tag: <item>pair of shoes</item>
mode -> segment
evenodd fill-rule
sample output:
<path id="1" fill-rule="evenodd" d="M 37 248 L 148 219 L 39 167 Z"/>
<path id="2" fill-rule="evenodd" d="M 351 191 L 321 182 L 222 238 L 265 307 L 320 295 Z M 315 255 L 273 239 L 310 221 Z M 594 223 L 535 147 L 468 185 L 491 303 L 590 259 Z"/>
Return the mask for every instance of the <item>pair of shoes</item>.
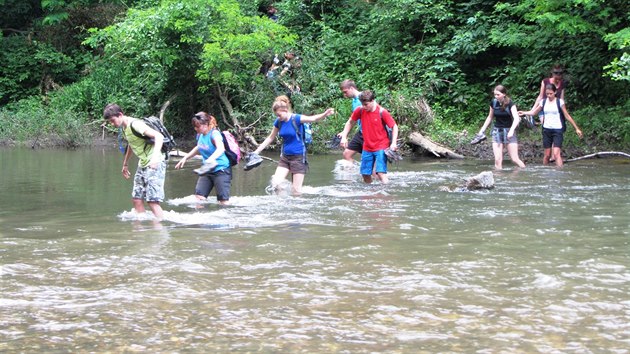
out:
<path id="1" fill-rule="evenodd" d="M 326 144 L 327 148 L 330 149 L 336 149 L 340 148 L 341 137 L 337 136 L 339 135 L 334 135 Z"/>
<path id="2" fill-rule="evenodd" d="M 244 166 L 244 170 L 247 171 L 259 166 L 263 161 L 263 159 L 257 154 L 252 152 L 248 155 L 246 159 L 247 163 Z"/>
<path id="3" fill-rule="evenodd" d="M 213 168 L 217 166 L 217 162 L 214 160 L 208 160 L 204 163 L 203 163 L 201 167 L 197 169 L 195 169 L 192 171 L 199 175 L 204 175 L 212 171 Z"/>
<path id="4" fill-rule="evenodd" d="M 535 123 L 534 117 L 530 116 L 525 116 L 521 118 L 521 122 L 525 125 L 526 128 L 532 129 L 534 128 L 536 124 Z"/>
<path id="5" fill-rule="evenodd" d="M 470 144 L 474 145 L 479 143 L 487 139 L 485 135 L 483 134 L 478 134 L 471 140 Z"/>
<path id="6" fill-rule="evenodd" d="M 399 161 L 403 159 L 401 155 L 398 151 L 391 150 L 390 148 L 386 148 L 384 152 L 389 162 L 391 163 Z"/>

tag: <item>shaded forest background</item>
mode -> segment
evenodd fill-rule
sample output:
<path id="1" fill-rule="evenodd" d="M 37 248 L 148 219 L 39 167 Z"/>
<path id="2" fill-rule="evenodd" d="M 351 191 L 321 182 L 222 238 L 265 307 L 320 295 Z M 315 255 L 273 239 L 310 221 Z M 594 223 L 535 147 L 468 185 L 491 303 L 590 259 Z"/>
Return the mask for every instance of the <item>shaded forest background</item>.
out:
<path id="1" fill-rule="evenodd" d="M 221 127 L 258 141 L 269 132 L 273 118 L 269 109 L 274 97 L 290 88 L 296 111 L 310 114 L 332 106 L 340 113 L 318 124 L 315 138 L 316 150 L 342 128 L 350 113 L 350 102 L 342 97 L 338 85 L 345 79 L 353 79 L 361 89 L 374 89 L 378 102 L 390 110 L 400 126 L 403 136 L 417 130 L 451 146 L 467 142 L 486 117 L 493 87 L 500 83 L 508 87 L 509 93 L 520 109 L 529 109 L 534 103 L 542 79 L 549 76 L 552 65 L 563 64 L 569 80 L 566 96 L 567 106 L 587 137 L 579 142 L 573 134 L 567 134 L 568 142 L 582 146 L 586 150 L 630 148 L 630 5 L 628 1 L 570 0 L 459 1 L 429 0 L 286 0 L 271 2 L 263 0 L 2 0 L 0 51 L 0 140 L 5 144 L 34 143 L 72 147 L 89 144 L 101 134 L 102 110 L 107 103 L 118 102 L 130 116 L 156 115 L 165 102 L 171 103 L 165 111 L 166 126 L 179 138 L 193 139 L 190 117 L 197 111 L 206 111 L 216 116 Z M 284 52 L 296 53 L 291 73 L 271 78 L 264 74 L 276 55 L 282 63 Z M 277 19 L 268 18 L 267 10 L 271 4 L 277 9 Z"/>

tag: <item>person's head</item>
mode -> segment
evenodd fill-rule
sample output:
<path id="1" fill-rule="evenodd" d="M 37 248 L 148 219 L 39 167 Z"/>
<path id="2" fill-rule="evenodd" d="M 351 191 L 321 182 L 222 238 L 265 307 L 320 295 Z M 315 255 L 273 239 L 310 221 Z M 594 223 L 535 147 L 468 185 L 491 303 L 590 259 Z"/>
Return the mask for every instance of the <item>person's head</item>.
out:
<path id="1" fill-rule="evenodd" d="M 554 78 L 558 79 L 562 79 L 564 74 L 564 69 L 562 65 L 558 64 L 557 64 L 553 66 L 551 73 Z"/>
<path id="2" fill-rule="evenodd" d="M 200 134 L 207 134 L 211 130 L 218 126 L 217 121 L 215 117 L 207 113 L 202 111 L 195 114 L 191 120 L 195 131 Z"/>
<path id="3" fill-rule="evenodd" d="M 345 80 L 340 84 L 340 88 L 345 98 L 354 98 L 358 92 L 357 86 L 356 85 L 354 81 L 350 80 Z"/>
<path id="4" fill-rule="evenodd" d="M 371 90 L 364 90 L 359 96 L 359 100 L 360 100 L 363 107 L 365 109 L 370 112 L 375 110 L 376 108 L 375 95 Z"/>
<path id="5" fill-rule="evenodd" d="M 290 102 L 286 96 L 286 100 L 282 97 L 284 96 L 280 96 L 273 102 L 272 106 L 272 110 L 274 114 L 282 120 L 286 120 L 290 117 L 291 111 L 291 106 Z"/>
<path id="6" fill-rule="evenodd" d="M 557 88 L 554 84 L 550 83 L 545 85 L 545 96 L 546 96 L 548 100 L 552 101 L 555 99 L 555 95 L 557 90 Z"/>
<path id="7" fill-rule="evenodd" d="M 510 101 L 510 97 L 508 96 L 508 92 L 506 87 L 502 85 L 496 85 L 493 91 L 494 98 L 502 104 L 502 108 L 505 108 Z"/>
<path id="8" fill-rule="evenodd" d="M 122 123 L 122 118 L 124 114 L 120 106 L 116 104 L 112 103 L 105 106 L 103 113 L 104 120 L 108 122 L 118 128 Z"/>

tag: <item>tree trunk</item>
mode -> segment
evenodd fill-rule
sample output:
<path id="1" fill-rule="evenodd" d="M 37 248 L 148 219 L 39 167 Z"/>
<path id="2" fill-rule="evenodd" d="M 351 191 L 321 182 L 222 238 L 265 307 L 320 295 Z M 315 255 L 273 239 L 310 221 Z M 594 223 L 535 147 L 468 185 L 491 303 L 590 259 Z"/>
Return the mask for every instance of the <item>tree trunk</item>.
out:
<path id="1" fill-rule="evenodd" d="M 418 132 L 412 132 L 409 137 L 410 142 L 418 146 L 419 146 L 435 155 L 436 157 L 445 158 L 463 159 L 465 156 L 458 154 L 451 150 L 435 143 Z"/>
<path id="2" fill-rule="evenodd" d="M 630 154 L 629 154 L 622 152 L 609 151 L 607 152 L 600 152 L 587 155 L 576 158 L 569 159 L 564 161 L 565 163 L 567 162 L 571 162 L 585 159 L 594 158 L 598 158 L 606 156 L 621 156 L 625 157 L 630 158 Z"/>

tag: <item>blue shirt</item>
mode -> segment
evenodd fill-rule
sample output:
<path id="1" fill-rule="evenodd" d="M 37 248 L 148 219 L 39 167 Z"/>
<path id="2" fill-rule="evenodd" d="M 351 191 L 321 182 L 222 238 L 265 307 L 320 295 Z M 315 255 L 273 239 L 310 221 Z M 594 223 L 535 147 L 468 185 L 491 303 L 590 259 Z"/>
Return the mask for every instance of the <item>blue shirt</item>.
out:
<path id="1" fill-rule="evenodd" d="M 220 131 L 217 129 L 213 129 L 207 134 L 198 134 L 197 139 L 197 147 L 199 152 L 202 156 L 204 162 L 217 150 L 213 142 L 214 139 L 218 139 L 222 142 L 222 137 Z M 224 152 L 216 159 L 217 165 L 213 170 L 213 172 L 219 171 L 230 167 L 229 161 Z"/>
<path id="2" fill-rule="evenodd" d="M 301 127 L 301 114 L 292 114 L 289 120 L 285 122 L 280 121 L 277 117 L 274 122 L 274 126 L 279 129 L 279 134 L 283 141 L 282 152 L 285 155 L 304 155 L 305 151 L 305 146 L 301 139 L 298 138 L 297 133 L 292 122 L 290 121 L 295 120 L 296 124 L 299 130 Z"/>
<path id="3" fill-rule="evenodd" d="M 359 98 L 359 95 L 358 95 L 352 99 L 352 111 L 353 111 L 362 106 L 362 104 Z M 361 130 L 361 120 L 358 120 L 357 122 L 359 129 L 360 132 Z"/>

